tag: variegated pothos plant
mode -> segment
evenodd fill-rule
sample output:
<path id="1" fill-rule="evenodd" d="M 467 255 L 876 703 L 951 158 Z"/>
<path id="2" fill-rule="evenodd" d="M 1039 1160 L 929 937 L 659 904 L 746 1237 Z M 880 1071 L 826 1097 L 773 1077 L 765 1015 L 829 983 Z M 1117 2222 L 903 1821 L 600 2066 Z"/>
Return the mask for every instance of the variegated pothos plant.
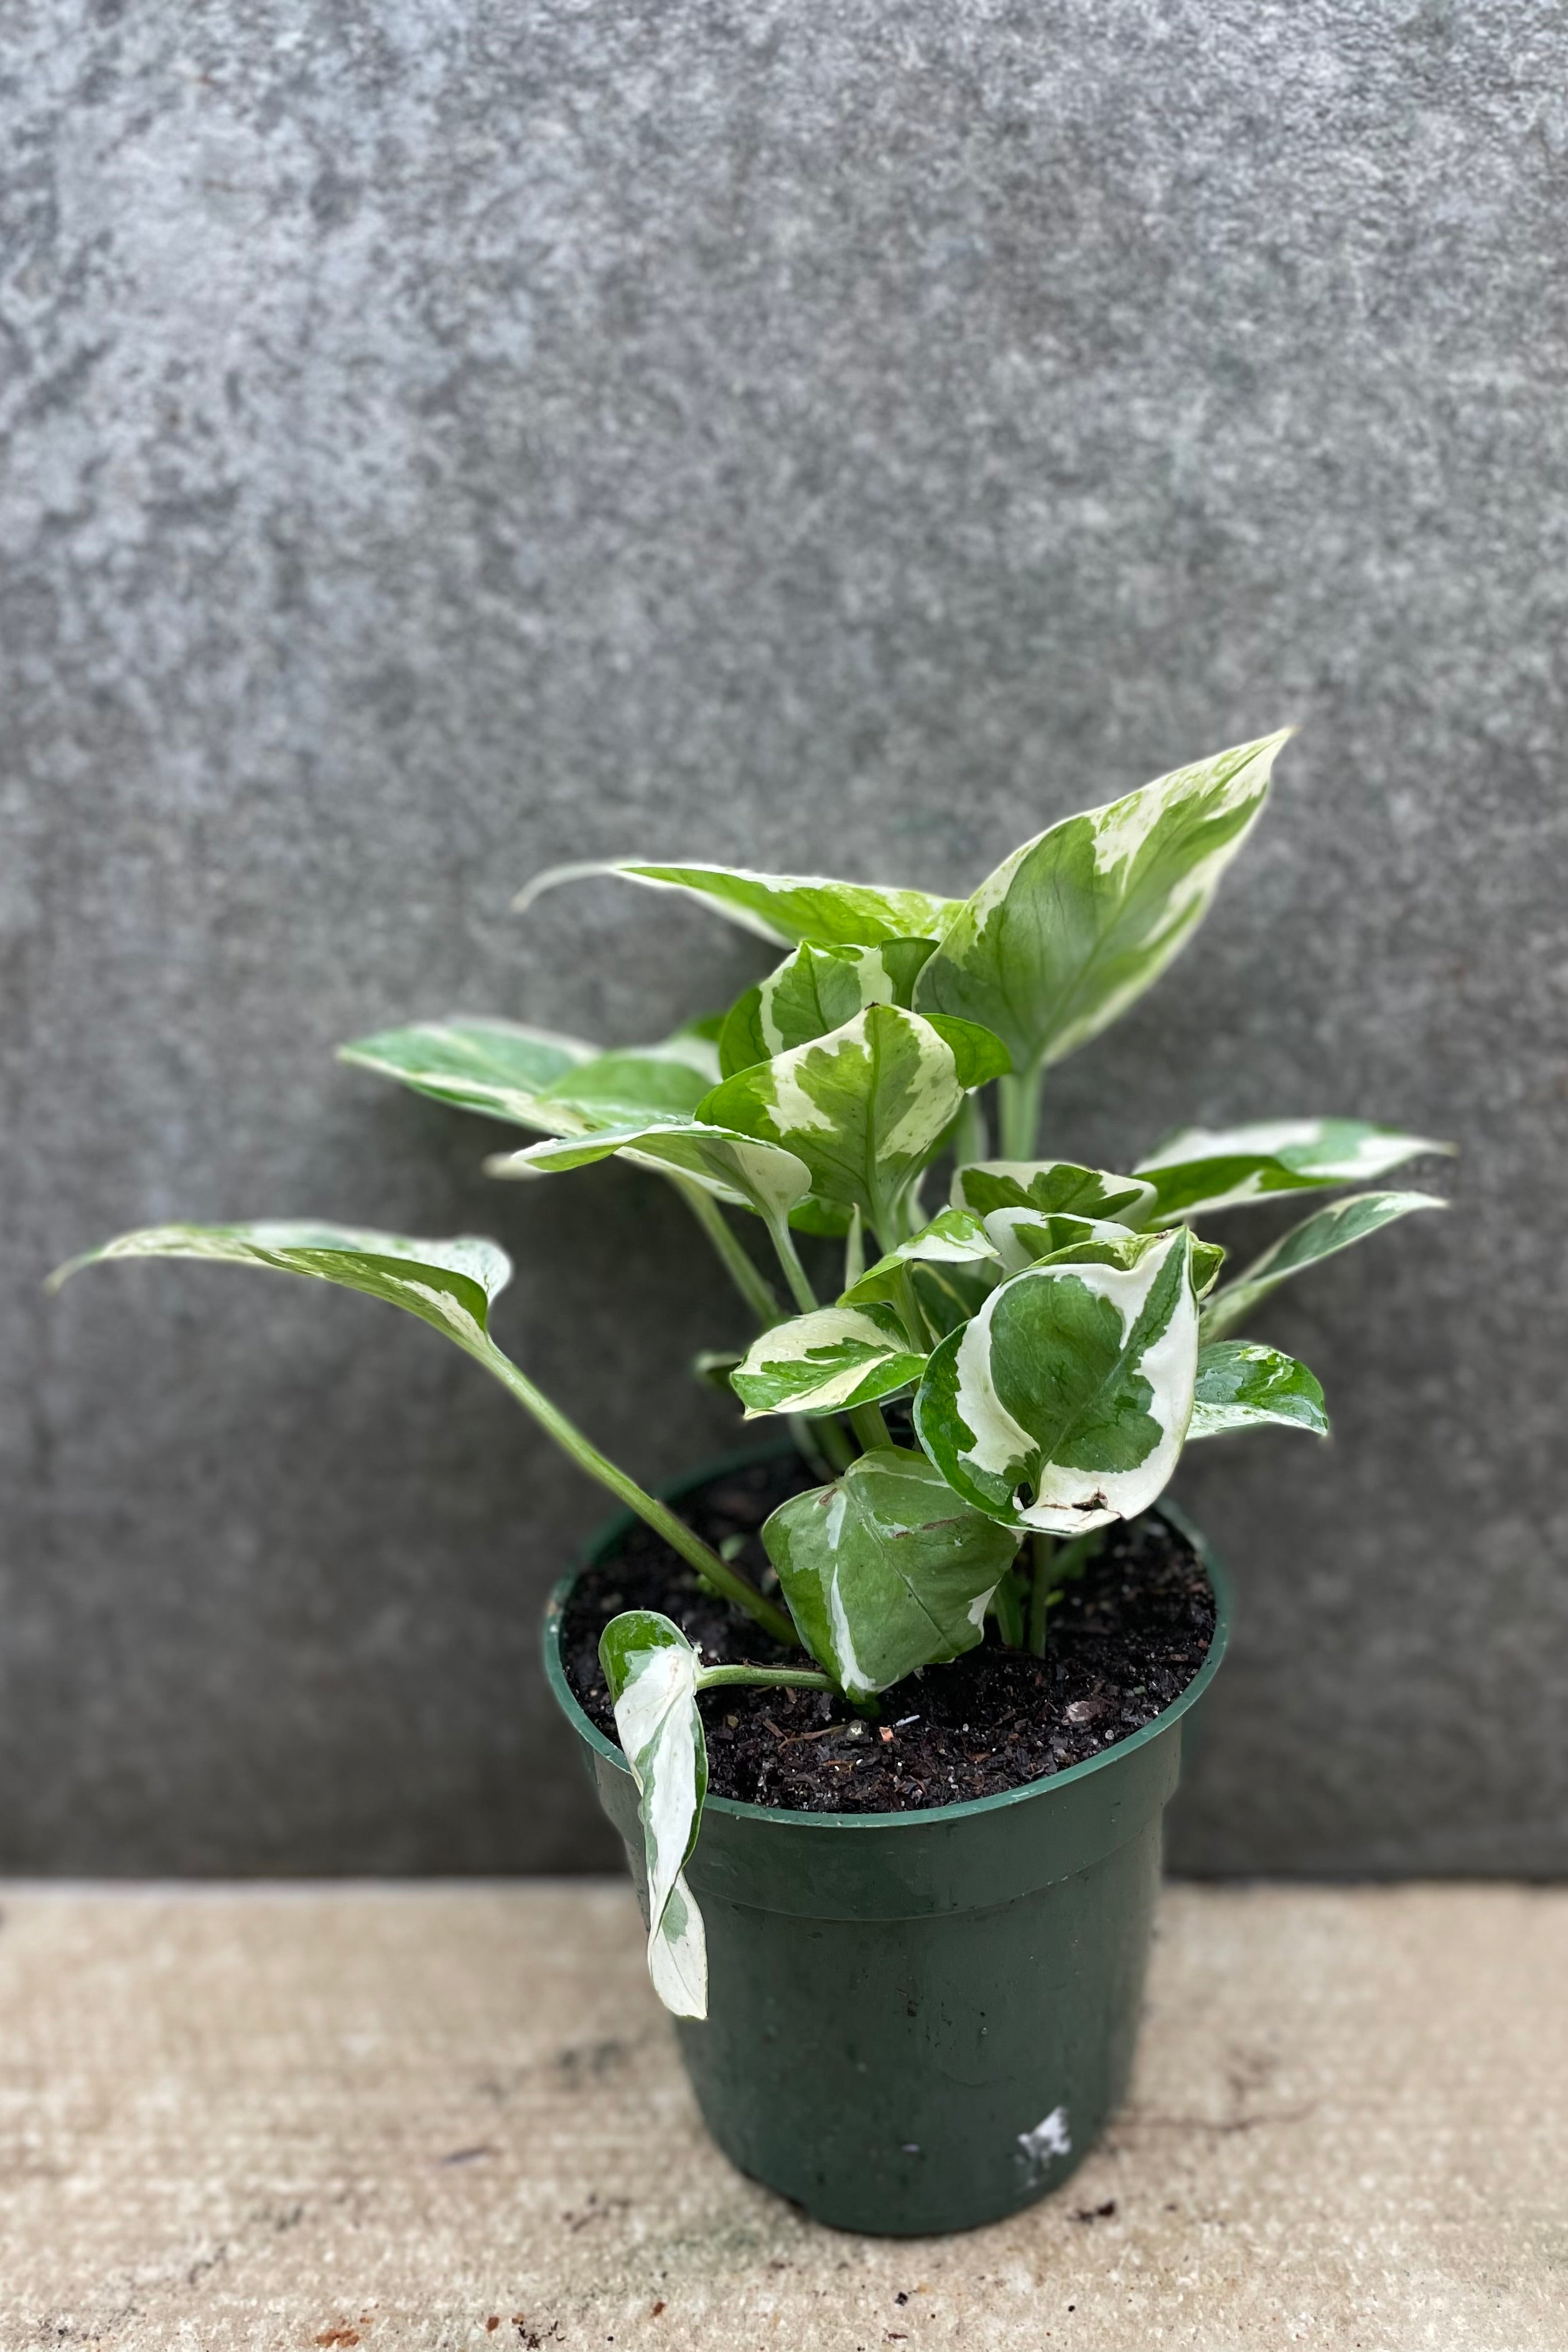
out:
<path id="1" fill-rule="evenodd" d="M 1293 1118 L 1173 1135 L 1121 1174 L 1037 1154 L 1043 1072 L 1095 1036 L 1153 982 L 1190 936 L 1262 808 L 1283 734 L 1232 749 L 1039 833 L 962 899 L 837 880 L 635 861 L 553 868 L 518 904 L 576 876 L 609 872 L 697 899 L 787 953 L 723 1016 L 696 1021 L 659 1045 L 611 1049 L 498 1019 L 420 1024 L 343 1047 L 343 1059 L 544 1138 L 485 1163 L 499 1177 L 539 1176 L 617 1157 L 665 1177 L 687 1202 L 742 1291 L 759 1334 L 744 1352 L 706 1360 L 753 1416 L 786 1415 L 823 1483 L 781 1506 L 763 1530 L 780 1597 L 763 1591 L 592 1445 L 493 1341 L 488 1316 L 510 1268 L 496 1244 L 300 1225 L 168 1226 L 128 1234 L 71 1263 L 155 1255 L 233 1260 L 333 1281 L 405 1307 L 476 1357 L 570 1454 L 769 1634 L 808 1654 L 799 1665 L 709 1665 L 668 1616 L 627 1611 L 606 1628 L 600 1652 L 622 1744 L 642 1795 L 652 1981 L 678 2014 L 706 2014 L 702 1921 L 683 1874 L 700 1826 L 707 1774 L 700 1694 L 717 1684 L 773 1682 L 837 1690 L 863 1708 L 910 1672 L 953 1660 L 987 1636 L 1045 1654 L 1051 1606 L 1105 1528 L 1153 1504 L 1188 1442 L 1260 1425 L 1326 1432 L 1321 1389 L 1305 1365 L 1237 1332 L 1281 1282 L 1397 1218 L 1442 1204 L 1427 1193 L 1363 1188 L 1318 1208 L 1231 1280 L 1194 1224 L 1213 1212 L 1284 1193 L 1369 1186 L 1437 1143 L 1346 1118 Z M 800 1232 L 843 1244 L 837 1296 L 818 1297 L 795 1245 Z M 765 1230 L 784 1288 L 784 1303 L 741 1236 L 747 1213 Z M 912 1442 L 895 1442 L 882 1409 L 906 1400 Z M 946 1203 L 925 1197 L 936 1162 L 952 1166 Z"/>

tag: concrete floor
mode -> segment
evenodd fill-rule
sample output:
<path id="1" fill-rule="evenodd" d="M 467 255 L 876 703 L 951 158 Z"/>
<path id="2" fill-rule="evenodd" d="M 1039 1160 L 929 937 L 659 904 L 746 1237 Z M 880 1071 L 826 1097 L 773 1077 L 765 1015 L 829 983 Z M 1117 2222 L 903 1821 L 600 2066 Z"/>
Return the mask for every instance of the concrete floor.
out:
<path id="1" fill-rule="evenodd" d="M 1139 2074 L 1129 2110 L 1059 2197 L 1014 2221 L 954 2240 L 894 2242 L 833 2234 L 732 2172 L 706 2142 L 645 1979 L 630 1895 L 619 1885 L 541 1882 L 511 1885 L 0 1890 L 0 2346 L 230 2348 L 661 2346 L 668 2352 L 869 2352 L 889 2344 L 1015 2350 L 1307 2346 L 1481 2352 L 1568 2347 L 1568 1891 L 1435 1886 L 1346 1890 L 1173 1886 L 1164 1902 Z"/>

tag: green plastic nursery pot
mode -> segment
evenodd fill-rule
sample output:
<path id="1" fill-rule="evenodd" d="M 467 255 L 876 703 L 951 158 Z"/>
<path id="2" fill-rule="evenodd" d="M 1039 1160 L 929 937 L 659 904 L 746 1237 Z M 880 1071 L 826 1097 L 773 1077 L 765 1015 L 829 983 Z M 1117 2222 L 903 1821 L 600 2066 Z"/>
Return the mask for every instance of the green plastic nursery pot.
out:
<path id="1" fill-rule="evenodd" d="M 999 2220 L 1054 2189 L 1082 2160 L 1125 2094 L 1133 2053 L 1161 1865 L 1162 1815 L 1179 1781 L 1184 1721 L 1221 1663 L 1230 1608 L 1225 1576 L 1200 1536 L 1172 1507 L 1160 1507 L 1198 1549 L 1216 1593 L 1216 1626 L 1204 1665 L 1178 1700 L 1152 1723 L 1084 1763 L 994 1797 L 910 1813 L 809 1814 L 710 1797 L 687 1877 L 705 1918 L 710 1969 L 709 2019 L 676 2021 L 684 2061 L 710 2133 L 736 2166 L 833 2226 L 878 2234 L 936 2234 Z M 637 1793 L 623 1755 L 586 1718 L 566 1684 L 558 1636 L 576 1570 L 554 1590 L 545 1622 L 545 1659 L 552 1689 L 580 1740 L 602 1806 L 622 1837 L 647 1911 Z M 674 1504 L 759 1451 L 715 1464 L 664 1490 Z M 583 1564 L 597 1563 L 631 1522 L 626 1514 L 598 1532 Z"/>

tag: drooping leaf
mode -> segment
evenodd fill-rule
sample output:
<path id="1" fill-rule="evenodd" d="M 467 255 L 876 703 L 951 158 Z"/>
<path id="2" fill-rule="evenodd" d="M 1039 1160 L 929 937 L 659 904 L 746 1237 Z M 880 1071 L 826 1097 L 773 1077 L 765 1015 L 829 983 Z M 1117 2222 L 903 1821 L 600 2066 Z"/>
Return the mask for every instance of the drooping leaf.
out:
<path id="1" fill-rule="evenodd" d="M 1137 1229 L 1155 1200 L 1154 1186 L 1137 1178 L 1121 1176 L 1065 1161 L 1024 1161 L 992 1160 L 959 1167 L 954 1173 L 951 1193 L 952 1204 L 981 1216 L 1008 1207 L 1031 1208 L 1045 1213 L 1061 1213 L 1115 1221 Z"/>
<path id="2" fill-rule="evenodd" d="M 1018 1073 L 1058 1061 L 1086 1043 L 1131 1005 L 1163 971 L 1202 919 L 1219 879 L 1263 806 L 1273 761 L 1288 733 L 1280 733 L 1173 772 L 1112 803 L 1062 821 L 1015 851 L 980 887 L 949 923 L 915 987 L 916 1010 L 949 1013 L 981 1023 L 1004 1039 Z"/>
<path id="3" fill-rule="evenodd" d="M 927 1454 L 963 1497 L 1009 1525 L 1071 1535 L 1137 1513 L 1156 1499 L 1175 1466 L 1191 1412 L 1197 1349 L 1197 1307 L 1192 1276 L 1190 1235 L 1181 1229 L 1161 1237 L 1130 1265 L 1079 1264 L 1038 1265 L 999 1286 L 966 1328 L 952 1332 L 931 1355 L 915 1401 L 915 1426 Z"/>
<path id="4" fill-rule="evenodd" d="M 728 919 L 749 931 L 784 944 L 874 945 L 887 940 L 937 937 L 959 902 L 939 898 L 921 891 L 846 882 L 829 877 L 772 875 L 702 862 L 659 864 L 631 860 L 590 860 L 555 866 L 535 877 L 513 901 L 515 911 L 525 911 L 546 891 L 572 880 L 616 874 L 657 888 L 672 889 L 706 901 Z"/>
<path id="5" fill-rule="evenodd" d="M 321 1279 L 404 1307 L 474 1353 L 489 1358 L 488 1317 L 490 1305 L 510 1278 L 511 1264 L 499 1245 L 482 1236 L 419 1241 L 373 1230 L 289 1221 L 214 1226 L 173 1224 L 129 1233 L 77 1256 L 48 1277 L 53 1289 L 88 1265 L 135 1258 L 171 1257 L 257 1266 Z"/>
<path id="6" fill-rule="evenodd" d="M 965 1265 L 1000 1258 L 998 1250 L 982 1221 L 964 1211 L 948 1208 L 873 1265 L 842 1293 L 841 1305 L 894 1302 L 900 1297 L 903 1279 L 914 1264 Z"/>
<path id="7" fill-rule="evenodd" d="M 813 1415 L 854 1409 L 910 1386 L 921 1376 L 925 1350 L 914 1352 L 896 1316 L 885 1308 L 833 1307 L 774 1325 L 754 1340 L 731 1382 L 746 1408 L 746 1419 L 776 1412 Z"/>
<path id="8" fill-rule="evenodd" d="M 1328 1187 L 1379 1176 L 1417 1156 L 1452 1151 L 1451 1145 L 1352 1119 L 1309 1118 L 1255 1123 L 1226 1129 L 1189 1129 L 1171 1137 L 1138 1164 L 1137 1172 L 1155 1185 L 1156 1202 L 1148 1221 L 1160 1223 L 1240 1204 L 1284 1192 Z"/>
<path id="9" fill-rule="evenodd" d="M 1194 1406 L 1188 1435 L 1190 1441 L 1269 1423 L 1300 1427 L 1325 1436 L 1329 1430 L 1321 1388 L 1306 1365 L 1273 1349 L 1249 1342 L 1226 1340 L 1203 1346 L 1199 1351 Z"/>
<path id="10" fill-rule="evenodd" d="M 569 1069 L 544 1089 L 539 1100 L 543 1109 L 555 1106 L 598 1129 L 660 1118 L 688 1120 L 720 1076 L 719 1053 L 714 1044 L 685 1030 L 659 1045 L 608 1051 Z"/>
<path id="11" fill-rule="evenodd" d="M 1016 1535 L 963 1504 L 923 1456 L 892 1447 L 866 1454 L 831 1486 L 790 1498 L 765 1523 L 762 1536 L 802 1640 L 850 1697 L 864 1696 L 888 1687 L 921 1665 L 950 1661 L 982 1640 L 986 1604 L 1016 1550 Z"/>
<path id="12" fill-rule="evenodd" d="M 1447 1203 L 1436 1196 L 1415 1192 L 1371 1192 L 1352 1194 L 1321 1209 L 1279 1239 L 1231 1282 L 1216 1292 L 1203 1310 L 1203 1328 L 1205 1339 L 1217 1339 L 1236 1328 L 1281 1282 L 1410 1213 L 1446 1207 Z"/>
<path id="13" fill-rule="evenodd" d="M 484 1162 L 488 1173 L 506 1179 L 568 1171 L 616 1155 L 666 1174 L 671 1171 L 691 1177 L 721 1198 L 751 1207 L 771 1221 L 783 1216 L 811 1191 L 811 1172 L 799 1157 L 752 1135 L 692 1119 L 685 1123 L 637 1124 L 547 1141 L 517 1152 L 492 1156 Z"/>
<path id="14" fill-rule="evenodd" d="M 636 1609 L 612 1618 L 600 1638 L 599 1655 L 614 1706 L 617 1734 L 640 1794 L 648 1900 L 647 1964 L 655 1990 L 672 2014 L 700 2019 L 707 2014 L 707 1960 L 703 1920 L 682 1874 L 697 1840 L 708 1780 L 705 1738 L 697 1700 L 699 1659 L 691 1645 L 672 1621 L 656 1612 Z"/>
<path id="15" fill-rule="evenodd" d="M 873 1005 L 828 1035 L 725 1079 L 699 1107 L 702 1119 L 779 1145 L 806 1164 L 815 1193 L 860 1213 L 879 1236 L 896 1232 L 900 1202 L 911 1180 L 933 1154 L 962 1104 L 964 1086 L 982 1082 L 967 1073 L 984 1066 L 984 1033 L 946 1030 L 889 1005 Z"/>
<path id="16" fill-rule="evenodd" d="M 876 1002 L 907 1007 L 916 974 L 935 947 L 935 940 L 897 940 L 874 947 L 802 945 L 763 981 L 743 993 L 726 1019 L 720 1039 L 721 1076 L 727 1076 L 828 1034 Z"/>
<path id="17" fill-rule="evenodd" d="M 542 1094 L 574 1067 L 595 1061 L 600 1049 L 584 1041 L 502 1020 L 455 1015 L 444 1021 L 421 1023 L 347 1043 L 337 1050 L 341 1061 L 391 1077 L 434 1100 L 550 1133 L 574 1132 L 589 1122 L 562 1104 L 547 1110 L 540 1106 Z"/>

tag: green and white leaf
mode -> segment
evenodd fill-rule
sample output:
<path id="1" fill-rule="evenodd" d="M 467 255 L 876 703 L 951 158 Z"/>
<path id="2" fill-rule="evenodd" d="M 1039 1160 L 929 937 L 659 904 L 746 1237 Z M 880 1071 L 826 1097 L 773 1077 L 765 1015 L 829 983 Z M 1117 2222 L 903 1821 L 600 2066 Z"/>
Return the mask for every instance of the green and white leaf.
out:
<path id="1" fill-rule="evenodd" d="M 540 1097 L 574 1068 L 597 1059 L 600 1049 L 584 1041 L 499 1019 L 453 1015 L 445 1021 L 420 1023 L 345 1044 L 337 1050 L 340 1060 L 389 1077 L 434 1100 L 550 1133 L 576 1132 L 590 1121 L 563 1104 L 543 1108 Z"/>
<path id="2" fill-rule="evenodd" d="M 1237 1328 L 1281 1282 L 1411 1213 L 1447 1207 L 1438 1197 L 1420 1192 L 1373 1192 L 1352 1194 L 1324 1207 L 1288 1233 L 1210 1299 L 1202 1318 L 1205 1339 L 1217 1339 Z"/>
<path id="3" fill-rule="evenodd" d="M 833 1307 L 778 1323 L 758 1337 L 731 1379 L 746 1409 L 746 1419 L 779 1412 L 812 1415 L 851 1410 L 908 1388 L 921 1376 L 925 1351 L 914 1352 L 897 1317 L 885 1308 Z"/>
<path id="4" fill-rule="evenodd" d="M 683 1124 L 638 1124 L 557 1139 L 486 1159 L 486 1171 L 500 1178 L 516 1178 L 566 1171 L 615 1155 L 662 1173 L 675 1172 L 694 1179 L 723 1200 L 751 1207 L 772 1223 L 784 1216 L 810 1192 L 813 1175 L 801 1159 L 754 1136 L 692 1119 Z"/>
<path id="5" fill-rule="evenodd" d="M 935 940 L 897 940 L 874 947 L 803 945 L 761 982 L 745 992 L 727 1016 L 720 1037 L 721 1075 L 727 1076 L 832 1032 L 874 1003 L 893 1003 L 907 1009 L 915 977 L 935 947 Z"/>
<path id="6" fill-rule="evenodd" d="M 964 1505 L 923 1456 L 892 1447 L 866 1454 L 832 1485 L 793 1497 L 773 1513 L 762 1534 L 797 1629 L 810 1652 L 851 1697 L 863 1697 L 888 1687 L 921 1665 L 947 1662 L 976 1645 L 983 1636 L 986 1605 L 1016 1551 L 1017 1535 Z"/>
<path id="7" fill-rule="evenodd" d="M 1074 1262 L 1131 1265 L 1157 1243 L 1159 1236 L 1142 1234 L 1115 1221 L 1059 1213 L 1047 1213 L 1029 1208 L 1009 1207 L 991 1211 L 983 1221 L 984 1232 L 993 1243 L 1004 1276 L 1012 1276 L 1029 1266 L 1072 1253 Z"/>
<path id="8" fill-rule="evenodd" d="M 1193 1128 L 1173 1135 L 1139 1162 L 1136 1172 L 1154 1184 L 1156 1199 L 1150 1221 L 1162 1222 L 1245 1203 L 1283 1192 L 1328 1187 L 1379 1177 L 1415 1157 L 1452 1152 L 1452 1145 L 1356 1120 L 1339 1118 L 1303 1118 L 1259 1122 L 1222 1129 Z"/>
<path id="9" fill-rule="evenodd" d="M 973 1319 L 1002 1277 L 999 1261 L 983 1260 L 963 1264 L 915 1261 L 911 1271 L 918 1301 L 930 1329 L 941 1339 Z"/>
<path id="10" fill-rule="evenodd" d="M 1038 1265 L 999 1286 L 966 1328 L 951 1333 L 929 1360 L 915 1402 L 915 1425 L 925 1451 L 962 1497 L 1009 1525 L 1070 1536 L 1142 1511 L 1157 1497 L 1175 1467 L 1192 1409 L 1198 1334 L 1190 1236 L 1182 1229 L 1159 1238 L 1131 1265 Z"/>
<path id="11" fill-rule="evenodd" d="M 915 1264 L 963 1265 L 999 1260 L 999 1251 L 981 1220 L 963 1210 L 945 1209 L 912 1236 L 900 1243 L 866 1271 L 842 1293 L 840 1305 L 898 1301 L 906 1276 Z"/>
<path id="12" fill-rule="evenodd" d="M 48 1277 L 53 1289 L 89 1265 L 144 1257 L 177 1258 L 256 1266 L 326 1281 L 403 1307 L 488 1361 L 494 1351 L 487 1335 L 489 1308 L 510 1278 L 511 1264 L 499 1245 L 480 1236 L 421 1241 L 372 1230 L 291 1221 L 216 1226 L 173 1224 L 132 1232 L 79 1255 Z"/>
<path id="13" fill-rule="evenodd" d="M 1154 1186 L 1142 1180 L 1083 1167 L 1072 1162 L 991 1160 L 961 1166 L 954 1173 L 950 1196 L 953 1205 L 982 1216 L 1005 1208 L 1030 1208 L 1045 1213 L 1066 1213 L 1116 1222 L 1138 1229 L 1155 1201 Z"/>
<path id="14" fill-rule="evenodd" d="M 687 1029 L 658 1045 L 610 1050 L 570 1069 L 542 1093 L 539 1105 L 546 1111 L 556 1107 L 584 1126 L 599 1129 L 663 1118 L 688 1120 L 720 1076 L 719 1050 L 715 1044 Z"/>
<path id="15" fill-rule="evenodd" d="M 984 882 L 946 927 L 915 988 L 915 1008 L 977 1021 L 1003 1038 L 1020 1074 L 1058 1061 L 1089 1041 L 1131 1005 L 1163 971 L 1202 919 L 1221 876 L 1263 807 L 1274 760 L 1288 730 L 1175 772 L 1110 804 L 1065 819 L 1017 849 Z"/>
<path id="16" fill-rule="evenodd" d="M 731 1076 L 699 1106 L 702 1119 L 781 1147 L 805 1164 L 815 1193 L 860 1213 L 880 1239 L 897 1233 L 900 1204 L 911 1181 L 934 1153 L 961 1107 L 965 1088 L 997 1050 L 993 1040 L 963 1024 L 937 1025 L 892 1006 L 872 1005 L 829 1035 Z"/>
<path id="17" fill-rule="evenodd" d="M 846 882 L 829 877 L 768 874 L 702 862 L 659 864 L 631 860 L 590 860 L 558 866 L 536 877 L 513 901 L 514 911 L 525 911 L 545 892 L 569 881 L 616 874 L 644 886 L 676 891 L 710 904 L 717 912 L 746 930 L 783 944 L 875 945 L 888 940 L 937 937 L 960 903 L 915 890 Z"/>
<path id="18" fill-rule="evenodd" d="M 655 1990 L 672 2014 L 698 2019 L 707 2015 L 707 1958 L 703 1920 L 682 1874 L 698 1836 L 708 1779 L 705 1737 L 697 1703 L 698 1654 L 672 1621 L 658 1612 L 637 1610 L 612 1618 L 602 1635 L 598 1651 L 614 1706 L 617 1734 L 640 1794 L 648 1902 L 647 1964 Z"/>
<path id="19" fill-rule="evenodd" d="M 1188 1433 L 1189 1441 L 1272 1423 L 1304 1428 L 1322 1436 L 1330 1430 L 1321 1385 L 1306 1365 L 1277 1350 L 1254 1343 L 1226 1340 L 1200 1348 L 1193 1413 Z"/>

